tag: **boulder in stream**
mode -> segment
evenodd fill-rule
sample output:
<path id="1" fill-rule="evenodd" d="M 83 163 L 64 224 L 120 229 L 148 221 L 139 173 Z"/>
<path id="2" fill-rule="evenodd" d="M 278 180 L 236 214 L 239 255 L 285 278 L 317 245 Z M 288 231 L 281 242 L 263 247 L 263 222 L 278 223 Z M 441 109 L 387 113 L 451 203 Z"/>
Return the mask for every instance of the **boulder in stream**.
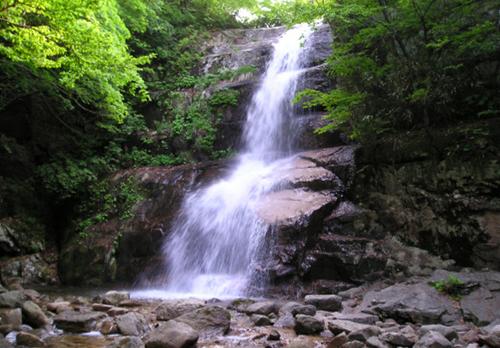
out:
<path id="1" fill-rule="evenodd" d="M 201 308 L 205 305 L 205 301 L 197 299 L 178 299 L 174 300 L 170 300 L 164 301 L 156 307 L 154 311 L 158 320 L 170 320 L 188 312 Z"/>
<path id="2" fill-rule="evenodd" d="M 370 291 L 365 295 L 361 306 L 364 311 L 370 311 L 386 318 L 392 318 L 399 322 L 410 322 L 418 324 L 437 324 L 441 323 L 447 325 L 458 323 L 460 317 L 460 313 L 450 298 L 446 295 L 440 293 L 426 283 L 406 284 L 402 283 L 391 286 L 378 291 Z"/>
<path id="3" fill-rule="evenodd" d="M 26 295 L 22 292 L 24 291 L 17 290 L 13 290 L 15 291 L 8 291 L 1 293 L 0 294 L 0 307 L 7 308 L 14 308 L 19 307 L 23 304 L 26 299 Z"/>
<path id="4" fill-rule="evenodd" d="M 44 347 L 45 343 L 37 336 L 31 333 L 27 332 L 19 332 L 16 337 L 16 343 L 18 346 L 31 347 Z"/>
<path id="5" fill-rule="evenodd" d="M 199 337 L 197 333 L 190 325 L 174 320 L 170 320 L 165 323 L 160 324 L 160 326 L 149 333 L 146 338 L 145 343 L 146 348 L 188 348 L 195 347 Z"/>
<path id="6" fill-rule="evenodd" d="M 298 314 L 295 319 L 296 320 L 295 329 L 296 333 L 300 335 L 301 334 L 310 335 L 317 334 L 324 330 L 324 323 L 320 320 L 319 320 L 312 316 L 300 314 Z"/>
<path id="7" fill-rule="evenodd" d="M 28 324 L 36 328 L 42 327 L 46 325 L 50 322 L 49 320 L 41 308 L 35 303 L 31 301 L 25 301 L 22 306 L 23 320 Z"/>
<path id="8" fill-rule="evenodd" d="M 142 314 L 134 312 L 130 312 L 116 317 L 115 321 L 117 326 L 120 333 L 127 336 L 140 336 L 145 332 L 146 320 Z"/>
<path id="9" fill-rule="evenodd" d="M 312 305 L 321 310 L 330 311 L 340 311 L 342 308 L 342 297 L 335 295 L 308 295 L 304 297 L 304 302 L 309 305 Z"/>
<path id="10" fill-rule="evenodd" d="M 96 329 L 97 325 L 97 321 L 106 317 L 105 313 L 99 312 L 85 312 L 67 311 L 59 314 L 54 317 L 54 323 L 56 327 L 65 331 L 78 333 L 91 331 Z"/>
<path id="11" fill-rule="evenodd" d="M 218 306 L 207 306 L 184 314 L 176 318 L 175 321 L 187 324 L 202 335 L 207 336 L 226 334 L 230 328 L 231 314 L 225 309 Z"/>
<path id="12" fill-rule="evenodd" d="M 3 309 L 0 309 L 0 325 L 8 325 L 12 328 L 15 329 L 19 328 L 22 324 L 22 314 L 21 309 L 17 308 L 13 309 L 7 308 Z"/>
<path id="13" fill-rule="evenodd" d="M 125 301 L 130 299 L 130 295 L 129 292 L 125 291 L 117 291 L 113 290 L 105 293 L 102 298 L 102 302 L 105 304 L 114 305 L 119 305 L 120 302 Z"/>
<path id="14" fill-rule="evenodd" d="M 279 310 L 279 307 L 276 302 L 270 301 L 265 301 L 263 302 L 258 302 L 251 304 L 247 307 L 246 308 L 245 312 L 246 312 L 250 314 L 254 314 L 269 315 L 270 313 L 274 313 L 277 314 Z"/>
<path id="15" fill-rule="evenodd" d="M 449 348 L 453 347 L 452 343 L 448 339 L 438 332 L 434 331 L 430 331 L 419 339 L 414 346 L 414 348 Z"/>

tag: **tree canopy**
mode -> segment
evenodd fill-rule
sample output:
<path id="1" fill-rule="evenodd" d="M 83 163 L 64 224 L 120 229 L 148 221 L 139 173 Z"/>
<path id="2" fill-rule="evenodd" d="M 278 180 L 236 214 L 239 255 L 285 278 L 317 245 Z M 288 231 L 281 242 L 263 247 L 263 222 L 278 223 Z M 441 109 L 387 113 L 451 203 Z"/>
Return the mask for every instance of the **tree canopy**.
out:
<path id="1" fill-rule="evenodd" d="M 106 215 L 95 211 L 110 208 L 107 177 L 114 171 L 135 166 L 175 164 L 195 160 L 196 156 L 215 157 L 220 155 L 212 149 L 217 118 L 216 110 L 221 103 L 234 103 L 235 95 L 220 94 L 209 100 L 198 96 L 189 108 L 174 107 L 174 98 L 179 98 L 181 88 L 200 86 L 217 76 L 199 77 L 193 72 L 200 58 L 199 45 L 211 31 L 243 26 L 235 17 L 241 7 L 251 8 L 256 3 L 252 0 L 41 0 L 1 0 L 0 5 L 0 159 L 4 165 L 0 166 L 0 216 L 36 216 L 41 220 L 45 209 L 64 209 L 69 216 L 78 216 L 77 225 L 84 226 Z M 159 124 L 146 124 L 144 109 L 153 105 L 161 112 Z M 193 147 L 192 151 L 184 153 L 174 152 L 169 145 L 175 136 Z M 166 134 L 162 140 L 154 138 L 159 131 Z"/>
<path id="2" fill-rule="evenodd" d="M 74 102 L 89 105 L 108 116 L 121 122 L 128 112 L 124 95 L 128 93 L 143 100 L 148 98 L 147 88 L 140 74 L 141 67 L 150 61 L 151 56 L 134 56 L 130 54 L 127 43 L 132 31 L 140 32 L 146 29 L 148 15 L 152 13 L 141 0 L 123 2 L 127 6 L 121 6 L 117 0 L 10 0 L 5 2 L 0 10 L 0 54 L 13 62 L 23 64 L 23 68 L 36 72 L 42 68 L 51 74 L 53 84 L 64 90 L 64 94 Z"/>
<path id="3" fill-rule="evenodd" d="M 330 76 L 336 81 L 337 87 L 327 93 L 312 91 L 302 92 L 300 96 L 306 98 L 310 107 L 324 107 L 329 113 L 328 117 L 331 122 L 324 130 L 341 127 L 350 131 L 355 138 L 416 127 L 435 125 L 466 119 L 498 115 L 500 110 L 500 14 L 497 1 L 440 0 L 319 0 L 314 2 L 313 18 L 321 16 L 329 23 L 334 34 L 333 53 L 328 62 Z"/>

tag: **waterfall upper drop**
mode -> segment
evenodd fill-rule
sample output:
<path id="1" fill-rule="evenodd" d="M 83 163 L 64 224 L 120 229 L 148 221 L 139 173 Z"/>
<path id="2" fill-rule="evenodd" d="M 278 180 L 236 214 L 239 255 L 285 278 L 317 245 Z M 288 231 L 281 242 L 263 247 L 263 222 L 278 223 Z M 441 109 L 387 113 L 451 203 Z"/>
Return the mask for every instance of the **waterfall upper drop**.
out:
<path id="1" fill-rule="evenodd" d="M 301 65 L 306 55 L 305 42 L 312 32 L 309 25 L 300 25 L 286 32 L 274 46 L 273 55 L 264 75 L 260 87 L 253 96 L 248 112 L 244 132 L 244 138 L 247 152 L 257 158 L 268 158 L 269 154 L 275 152 L 283 152 L 290 154 L 296 132 L 290 127 L 293 110 L 291 102 L 294 96 L 299 76 Z"/>
<path id="2" fill-rule="evenodd" d="M 284 33 L 274 46 L 273 54 L 259 87 L 253 96 L 248 112 L 244 132 L 244 151 L 238 158 L 234 167 L 229 175 L 216 183 L 189 194 L 185 199 L 172 231 L 164 246 L 164 254 L 167 270 L 167 291 L 205 297 L 210 296 L 236 296 L 244 294 L 251 285 L 258 286 L 255 274 L 256 263 L 265 256 L 264 240 L 268 226 L 256 215 L 255 210 L 260 198 L 280 183 L 282 170 L 289 166 L 293 142 L 295 132 L 291 126 L 293 111 L 291 101 L 295 93 L 301 66 L 306 54 L 305 42 L 313 31 L 306 25 L 299 25 Z"/>

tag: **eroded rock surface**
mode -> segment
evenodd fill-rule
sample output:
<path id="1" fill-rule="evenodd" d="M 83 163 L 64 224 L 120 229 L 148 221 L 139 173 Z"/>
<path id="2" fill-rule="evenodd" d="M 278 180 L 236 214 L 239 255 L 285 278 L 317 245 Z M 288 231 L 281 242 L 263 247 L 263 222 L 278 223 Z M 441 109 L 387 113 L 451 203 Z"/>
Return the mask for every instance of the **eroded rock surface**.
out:
<path id="1" fill-rule="evenodd" d="M 451 298 L 447 297 L 440 293 L 435 289 L 424 283 L 419 283 L 415 284 L 397 284 L 379 291 L 368 292 L 363 299 L 363 308 L 384 317 L 389 317 L 401 322 L 411 322 L 419 324 L 430 324 L 441 323 L 449 325 L 458 323 L 460 316 L 459 310 L 456 307 Z"/>
<path id="2" fill-rule="evenodd" d="M 75 311 L 66 311 L 68 312 L 63 312 L 54 317 L 54 324 L 59 328 L 66 331 L 79 333 L 80 332 L 85 332 L 95 330 L 97 326 L 97 321 L 104 318 L 106 315 L 101 312 L 85 312 L 83 313 Z"/>
<path id="3" fill-rule="evenodd" d="M 230 313 L 226 310 L 218 306 L 209 306 L 207 307 L 200 308 L 177 317 L 175 320 L 187 324 L 197 331 L 204 335 L 210 336 L 211 335 L 224 334 L 228 332 L 230 328 Z"/>
<path id="4" fill-rule="evenodd" d="M 276 225 L 282 228 L 290 228 L 307 226 L 310 221 L 327 206 L 335 202 L 335 197 L 329 191 L 321 192 L 312 192 L 301 189 L 291 189 L 271 193 L 265 196 L 258 208 L 258 214 L 266 224 Z"/>
<path id="5" fill-rule="evenodd" d="M 163 323 L 149 334 L 145 343 L 146 348 L 186 348 L 195 347 L 199 337 L 195 330 L 194 330 L 187 324 L 173 320 Z"/>
<path id="6" fill-rule="evenodd" d="M 181 299 L 179 300 L 168 300 L 163 302 L 155 309 L 155 313 L 158 320 L 169 320 L 174 319 L 186 313 L 200 308 L 205 305 L 205 301 L 196 299 Z"/>

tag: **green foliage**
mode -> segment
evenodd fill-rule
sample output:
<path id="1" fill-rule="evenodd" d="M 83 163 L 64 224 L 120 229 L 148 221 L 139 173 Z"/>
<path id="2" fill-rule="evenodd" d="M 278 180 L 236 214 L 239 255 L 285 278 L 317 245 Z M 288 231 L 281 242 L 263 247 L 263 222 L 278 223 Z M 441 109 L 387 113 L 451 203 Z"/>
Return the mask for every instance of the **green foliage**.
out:
<path id="1" fill-rule="evenodd" d="M 103 165 L 103 163 L 97 163 L 96 159 L 92 157 L 92 160 L 80 160 L 80 161 L 69 158 L 66 158 L 42 165 L 38 169 L 38 175 L 42 178 L 44 186 L 50 191 L 55 194 L 60 193 L 60 199 L 70 198 L 80 193 L 83 188 L 98 179 L 95 172 L 95 168 L 90 167 L 89 164 L 96 165 Z"/>
<path id="2" fill-rule="evenodd" d="M 334 33 L 333 52 L 328 61 L 330 75 L 336 82 L 338 92 L 316 93 L 313 99 L 330 113 L 328 117 L 337 128 L 341 125 L 355 137 L 367 140 L 383 132 L 425 127 L 453 122 L 459 119 L 470 119 L 493 116 L 500 114 L 500 73 L 500 34 L 498 5 L 495 1 L 439 0 L 378 1 L 370 0 L 328 0 L 313 2 L 310 20 L 317 18 L 314 13 L 324 18 L 330 25 Z M 346 94 L 351 94 L 355 102 L 348 98 Z M 302 95 L 312 97 L 307 93 Z"/>
<path id="3" fill-rule="evenodd" d="M 234 149 L 230 148 L 225 148 L 227 149 L 217 150 L 212 152 L 212 158 L 216 160 L 220 159 L 224 159 L 229 158 L 235 156 L 236 153 Z"/>
<path id="4" fill-rule="evenodd" d="M 253 14 L 257 17 L 248 24 L 258 27 L 287 25 L 290 26 L 294 24 L 310 21 L 313 18 L 321 17 L 322 14 L 318 11 L 319 7 L 314 5 L 310 0 L 283 0 L 281 1 L 265 0 L 260 1 L 258 6 L 253 9 Z"/>
<path id="5" fill-rule="evenodd" d="M 177 107 L 172 110 L 174 115 L 171 125 L 172 132 L 174 136 L 180 136 L 182 140 L 193 145 L 193 150 L 211 153 L 214 144 L 216 132 L 216 128 L 219 121 L 218 115 L 212 111 L 207 99 L 197 96 L 186 105 L 181 107 Z"/>
<path id="6" fill-rule="evenodd" d="M 161 122 L 162 128 L 170 128 L 172 136 L 180 138 L 183 142 L 191 145 L 193 152 L 201 152 L 215 158 L 213 148 L 217 130 L 220 120 L 220 108 L 237 105 L 239 98 L 239 92 L 235 90 L 226 88 L 217 90 L 210 95 L 206 92 L 217 88 L 217 84 L 222 81 L 231 81 L 244 74 L 254 73 L 255 67 L 245 66 L 238 69 L 230 70 L 223 70 L 198 76 L 190 75 L 185 75 L 179 78 L 175 84 L 166 87 L 167 99 L 161 104 L 169 117 Z"/>
<path id="7" fill-rule="evenodd" d="M 59 201 L 81 197 L 85 197 L 88 193 L 88 187 L 94 185 L 112 172 L 125 168 L 130 168 L 142 166 L 158 166 L 179 164 L 185 161 L 179 157 L 169 153 L 166 147 L 153 152 L 146 147 L 153 141 L 149 137 L 142 117 L 130 115 L 124 123 L 112 129 L 113 140 L 106 143 L 103 149 L 91 149 L 91 143 L 85 144 L 83 153 L 76 154 L 64 153 L 53 157 L 51 161 L 38 166 L 36 170 L 37 177 L 46 191 Z M 139 146 L 128 146 L 128 142 L 135 136 Z M 109 132 L 105 132 L 104 137 L 109 136 Z M 102 142 L 98 141 L 98 145 L 102 146 Z"/>
<path id="8" fill-rule="evenodd" d="M 40 121 L 54 136 L 51 147 L 62 148 L 38 165 L 35 171 L 43 189 L 57 202 L 90 196 L 89 188 L 116 170 L 141 166 L 176 165 L 193 159 L 190 155 L 173 153 L 168 145 L 176 136 L 193 145 L 192 152 L 211 153 L 219 117 L 216 109 L 221 106 L 234 105 L 237 100 L 237 92 L 222 90 L 208 100 L 203 94 L 204 90 L 221 81 L 234 79 L 242 74 L 254 72 L 256 68 L 248 67 L 199 76 L 192 73 L 202 54 L 196 47 L 206 36 L 207 24 L 199 23 L 214 11 L 218 12 L 217 23 L 234 23 L 234 10 L 241 5 L 250 5 L 251 1 L 233 1 L 222 6 L 218 1 L 192 3 L 136 0 L 123 2 L 98 0 L 79 1 L 38 0 L 29 5 L 23 1 L 12 1 L 0 8 L 0 30 L 10 41 L 1 41 L 0 56 L 0 111 L 26 97 L 38 96 L 34 101 L 42 114 L 52 117 Z M 146 87 L 153 92 L 167 117 L 159 121 L 160 131 L 167 134 L 169 138 L 158 141 L 146 126 L 143 117 L 130 109 L 138 99 L 132 98 L 135 88 L 130 88 L 135 75 L 144 93 Z M 140 69 L 133 55 L 152 58 L 150 64 Z M 123 74 L 130 74 L 127 88 L 116 79 L 122 79 Z M 111 83 L 115 89 L 107 96 L 105 91 Z M 8 152 L 12 145 L 2 141 L 3 148 Z M 138 74 L 144 68 L 145 85 Z M 22 48 L 35 45 L 33 53 Z M 192 95 L 183 93 L 184 89 L 193 89 Z M 113 120 L 101 117 L 112 115 Z M 57 40 L 50 40 L 58 35 L 62 36 Z"/>
<path id="9" fill-rule="evenodd" d="M 430 285 L 438 291 L 447 295 L 451 297 L 456 300 L 459 300 L 461 296 L 461 290 L 464 284 L 460 279 L 453 275 L 449 275 L 447 279 L 430 282 Z"/>
<path id="10" fill-rule="evenodd" d="M 494 153 L 498 151 L 492 146 L 491 138 L 492 136 L 491 131 L 487 126 L 479 124 L 474 124 L 467 126 L 462 126 L 457 132 L 456 138 L 457 142 L 448 146 L 443 149 L 448 157 L 457 156 L 464 158 L 478 159 L 478 157 L 483 156 L 489 152 Z"/>
<path id="11" fill-rule="evenodd" d="M 134 177 L 129 177 L 118 183 L 112 183 L 107 180 L 97 182 L 91 186 L 90 191 L 91 195 L 87 201 L 82 205 L 80 215 L 89 217 L 81 219 L 78 223 L 79 238 L 84 239 L 89 237 L 89 227 L 99 223 L 105 222 L 116 216 L 120 220 L 125 220 L 130 219 L 133 215 L 133 209 L 136 204 L 145 198 L 144 194 Z"/>
<path id="12" fill-rule="evenodd" d="M 147 100 L 148 94 L 143 80 L 140 75 L 140 67 L 150 60 L 150 56 L 135 57 L 130 54 L 126 43 L 131 34 L 118 12 L 126 13 L 126 9 L 120 7 L 115 0 L 95 0 L 89 1 L 69 0 L 34 0 L 30 1 L 9 0 L 3 1 L 0 10 L 0 54 L 13 62 L 21 63 L 29 70 L 43 69 L 53 76 L 51 83 L 55 84 L 66 95 L 72 95 L 72 102 L 90 106 L 121 122 L 128 112 L 123 93 L 129 93 L 138 97 L 142 100 Z M 146 6 L 141 0 L 128 1 L 129 9 L 134 10 L 134 29 L 143 30 L 145 26 Z"/>
<path id="13" fill-rule="evenodd" d="M 240 95 L 239 91 L 232 89 L 224 89 L 216 92 L 209 98 L 208 103 L 211 107 L 226 106 L 235 106 L 238 104 L 238 100 Z"/>
<path id="14" fill-rule="evenodd" d="M 148 151 L 143 149 L 139 149 L 135 147 L 130 150 L 122 155 L 122 160 L 126 163 L 125 167 L 150 166 L 163 166 L 176 165 L 185 162 L 182 158 L 169 154 L 152 154 Z"/>
<path id="15" fill-rule="evenodd" d="M 326 93 L 320 92 L 315 90 L 307 89 L 302 91 L 297 94 L 294 100 L 294 103 L 303 102 L 302 106 L 307 109 L 320 107 L 328 112 L 326 118 L 332 122 L 325 126 L 316 130 L 317 133 L 321 134 L 340 127 L 348 123 L 355 113 L 358 106 L 363 102 L 364 96 L 362 93 L 350 93 L 338 88 Z"/>
<path id="16" fill-rule="evenodd" d="M 0 6 L 0 115 L 10 127 L 0 130 L 0 158 L 3 164 L 0 169 L 0 216 L 29 215 L 51 215 L 50 210 L 59 211 L 63 208 L 68 221 L 57 222 L 61 231 L 68 228 L 63 225 L 73 220 L 83 234 L 90 232 L 89 226 L 128 211 L 128 202 L 120 192 L 129 192 L 126 187 L 116 187 L 106 182 L 113 171 L 140 166 L 174 165 L 202 158 L 218 158 L 227 155 L 227 151 L 215 151 L 213 146 L 222 108 L 237 103 L 237 93 L 227 90 L 216 91 L 215 84 L 256 70 L 252 67 L 198 76 L 197 66 L 203 53 L 202 48 L 211 31 L 242 26 L 235 16 L 240 7 L 255 7 L 255 0 L 146 0 L 2 0 Z M 151 104 L 145 105 L 145 101 L 157 104 L 163 117 L 146 120 L 142 114 Z M 184 150 L 174 147 L 177 142 L 184 143 Z"/>

